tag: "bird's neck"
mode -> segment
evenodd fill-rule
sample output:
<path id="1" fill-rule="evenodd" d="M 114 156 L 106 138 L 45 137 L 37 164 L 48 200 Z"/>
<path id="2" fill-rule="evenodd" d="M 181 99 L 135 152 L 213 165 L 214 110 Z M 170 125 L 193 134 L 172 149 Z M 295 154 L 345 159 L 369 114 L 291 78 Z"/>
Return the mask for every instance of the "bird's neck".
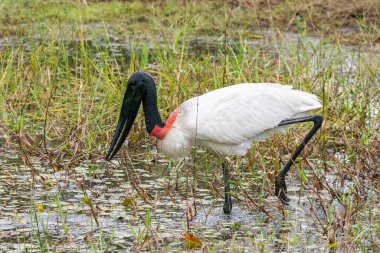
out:
<path id="1" fill-rule="evenodd" d="M 161 117 L 158 110 L 157 103 L 157 98 L 156 91 L 155 87 L 148 86 L 147 91 L 146 90 L 146 95 L 143 101 L 143 107 L 147 131 L 150 135 L 156 126 L 162 129 L 165 125 L 162 121 Z"/>

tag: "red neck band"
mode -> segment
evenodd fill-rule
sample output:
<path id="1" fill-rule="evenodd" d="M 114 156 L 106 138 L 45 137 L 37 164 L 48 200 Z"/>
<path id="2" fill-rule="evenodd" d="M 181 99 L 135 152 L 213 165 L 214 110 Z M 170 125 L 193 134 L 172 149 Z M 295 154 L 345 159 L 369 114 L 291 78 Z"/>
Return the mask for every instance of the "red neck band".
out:
<path id="1" fill-rule="evenodd" d="M 165 122 L 165 126 L 162 128 L 157 125 L 156 125 L 150 133 L 150 135 L 155 137 L 158 139 L 163 140 L 175 121 L 178 114 L 180 110 L 178 109 L 177 109 L 173 112 L 172 112 L 168 119 Z"/>

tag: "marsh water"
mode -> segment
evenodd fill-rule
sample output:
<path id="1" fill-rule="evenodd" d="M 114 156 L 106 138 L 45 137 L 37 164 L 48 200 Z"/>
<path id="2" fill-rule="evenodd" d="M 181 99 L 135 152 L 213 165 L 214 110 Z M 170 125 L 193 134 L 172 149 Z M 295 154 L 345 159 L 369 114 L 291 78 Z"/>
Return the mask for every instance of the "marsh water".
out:
<path id="1" fill-rule="evenodd" d="M 235 183 L 233 187 L 240 193 L 233 197 L 232 215 L 223 215 L 223 183 L 221 165 L 213 162 L 208 170 L 202 169 L 202 162 L 195 166 L 190 160 L 181 168 L 159 155 L 153 160 L 128 159 L 122 163 L 117 159 L 110 163 L 100 160 L 82 160 L 76 167 L 65 170 L 56 169 L 37 157 L 31 156 L 29 166 L 24 165 L 18 152 L 7 151 L 0 146 L 0 251 L 6 252 L 43 251 L 107 251 L 111 252 L 146 251 L 158 251 L 176 252 L 182 250 L 199 250 L 199 246 L 188 249 L 182 236 L 187 232 L 194 234 L 205 243 L 203 247 L 220 252 L 250 252 L 254 251 L 271 252 L 328 252 L 334 243 L 328 231 L 324 231 L 318 222 L 323 223 L 327 220 L 314 192 L 303 187 L 296 173 L 287 176 L 288 194 L 292 203 L 283 210 L 276 197 L 261 188 L 265 172 L 253 167 L 254 173 L 242 162 L 233 161 Z M 336 56 L 336 61 L 343 61 L 341 73 L 352 71 L 364 53 L 369 57 L 378 57 L 379 52 L 373 51 L 360 52 L 349 47 L 339 49 L 339 53 L 335 53 L 336 48 L 326 46 L 324 53 L 310 57 L 310 62 L 316 61 L 310 74 L 320 71 L 320 62 Z M 187 43 L 186 50 L 194 54 L 211 54 L 217 59 L 222 43 L 218 38 L 198 37 Z M 128 61 L 132 44 L 127 39 L 112 37 L 104 44 L 101 38 L 94 44 L 109 48 L 111 54 L 123 57 Z M 264 47 L 274 54 L 292 55 L 295 51 L 282 44 L 267 43 L 263 45 L 260 40 L 246 41 L 245 46 L 255 48 Z M 338 180 L 333 170 L 323 174 L 337 192 L 350 192 L 354 183 L 352 179 Z M 320 42 L 317 38 L 302 39 L 296 34 L 287 34 L 286 41 L 300 46 L 317 47 Z M 330 209 L 341 210 L 343 205 L 324 189 L 318 192 L 318 197 L 329 203 Z M 362 242 L 364 249 L 371 251 L 379 250 L 373 245 L 380 245 L 375 233 L 372 238 Z M 330 149 L 331 155 L 344 164 L 346 157 L 343 150 Z M 239 49 L 241 42 L 228 41 L 228 47 Z M 372 108 L 373 114 L 378 113 L 379 101 L 373 101 Z M 372 215 L 379 218 L 379 206 L 372 206 Z M 337 237 L 345 238 L 347 231 L 338 229 Z M 374 191 L 368 190 L 368 198 L 375 200 Z M 316 171 L 322 170 L 321 162 L 315 161 Z M 195 174 L 189 173 L 191 166 L 198 168 Z M 70 47 L 76 47 L 77 41 L 67 42 Z M 306 169 L 305 176 L 312 178 L 312 172 Z M 3 41 L 1 47 L 9 46 L 10 41 Z M 154 39 L 154 48 L 160 43 L 160 39 Z M 263 206 L 266 212 L 261 211 L 255 205 Z M 372 227 L 363 220 L 361 226 Z M 148 43 L 150 38 L 141 38 Z"/>
<path id="2" fill-rule="evenodd" d="M 44 167 L 38 159 L 31 161 L 36 172 L 33 180 L 31 169 L 22 165 L 16 154 L 6 154 L 1 157 L 1 217 L 0 222 L 2 234 L 0 246 L 3 251 L 41 250 L 41 246 L 36 235 L 39 234 L 41 241 L 48 240 L 50 250 L 66 251 L 91 250 L 91 244 L 96 244 L 98 249 L 110 251 L 145 250 L 150 251 L 157 248 L 155 241 L 145 242 L 145 237 L 140 233 L 144 230 L 148 209 L 151 215 L 151 230 L 144 232 L 159 242 L 162 250 L 170 250 L 186 249 L 182 235 L 188 230 L 187 219 L 191 219 L 189 223 L 191 232 L 207 243 L 215 243 L 214 247 L 220 251 L 230 246 L 232 239 L 236 249 L 249 252 L 253 249 L 260 250 L 260 244 L 263 249 L 273 251 L 293 250 L 304 251 L 319 251 L 326 244 L 323 236 L 310 218 L 308 193 L 303 192 L 297 182 L 290 179 L 288 191 L 293 203 L 288 208 L 289 212 L 285 217 L 279 212 L 269 211 L 273 217 L 269 219 L 263 212 L 253 212 L 246 208 L 247 201 L 234 199 L 232 215 L 227 216 L 222 213 L 223 200 L 221 178 L 216 191 L 210 186 L 211 177 L 220 177 L 219 169 L 215 168 L 213 172 L 206 176 L 204 172 L 197 172 L 196 192 L 191 193 L 192 177 L 182 175 L 177 180 L 176 173 L 162 174 L 162 167 L 169 166 L 166 162 L 156 165 L 152 163 L 143 165 L 151 167 L 152 172 L 142 169 L 137 169 L 141 164 L 128 164 L 126 168 L 135 167 L 133 172 L 138 178 L 138 186 L 154 197 L 154 201 L 145 201 L 134 192 L 126 171 L 119 166 L 108 166 L 103 162 L 84 161 L 82 165 L 67 171 L 57 171 Z M 246 189 L 255 201 L 265 204 L 267 209 L 278 205 L 276 197 L 268 196 L 264 202 L 246 185 Z M 91 200 L 97 213 L 98 227 L 91 213 L 91 208 L 84 199 L 82 184 L 86 185 L 86 193 Z M 134 199 L 135 203 L 128 205 L 122 203 L 127 199 Z M 186 217 L 189 206 L 194 217 Z M 250 174 L 238 176 L 249 178 Z M 180 182 L 176 191 L 176 180 Z M 139 240 L 141 246 L 136 246 Z"/>

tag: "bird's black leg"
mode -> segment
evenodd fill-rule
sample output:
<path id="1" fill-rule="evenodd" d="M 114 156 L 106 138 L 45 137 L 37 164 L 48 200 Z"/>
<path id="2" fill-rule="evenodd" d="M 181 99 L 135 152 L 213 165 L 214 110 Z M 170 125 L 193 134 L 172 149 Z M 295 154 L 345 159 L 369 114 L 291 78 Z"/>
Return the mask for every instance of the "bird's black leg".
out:
<path id="1" fill-rule="evenodd" d="M 223 167 L 224 186 L 225 201 L 224 203 L 223 210 L 225 214 L 230 214 L 232 209 L 232 201 L 230 193 L 230 185 L 229 181 L 230 179 L 229 174 L 228 165 L 226 161 L 223 161 L 222 165 Z"/>
<path id="2" fill-rule="evenodd" d="M 280 122 L 279 126 L 298 123 L 309 122 L 313 122 L 314 124 L 312 128 L 298 147 L 292 155 L 291 159 L 288 161 L 277 177 L 275 181 L 275 191 L 276 195 L 280 200 L 283 204 L 287 204 L 291 200 L 286 196 L 287 190 L 285 181 L 285 177 L 291 167 L 306 145 L 315 134 L 322 125 L 323 119 L 321 115 L 315 115 L 311 116 L 293 119 L 288 119 Z"/>

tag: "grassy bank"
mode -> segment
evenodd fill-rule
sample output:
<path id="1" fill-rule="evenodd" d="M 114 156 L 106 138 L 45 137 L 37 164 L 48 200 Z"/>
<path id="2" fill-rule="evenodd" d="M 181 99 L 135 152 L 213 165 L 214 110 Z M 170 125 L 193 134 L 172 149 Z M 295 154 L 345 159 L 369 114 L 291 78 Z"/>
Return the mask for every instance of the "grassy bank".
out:
<path id="1" fill-rule="evenodd" d="M 45 36 L 52 33 L 71 37 L 71 26 L 98 24 L 105 25 L 124 36 L 134 34 L 147 35 L 170 35 L 173 28 L 181 27 L 185 24 L 190 35 L 206 35 L 223 34 L 227 19 L 231 35 L 236 38 L 240 36 L 256 36 L 260 34 L 263 28 L 272 27 L 283 31 L 302 32 L 317 35 L 323 35 L 332 39 L 339 39 L 347 43 L 379 43 L 380 33 L 379 26 L 380 4 L 377 0 L 355 1 L 351 0 L 327 1 L 310 0 L 306 1 L 281 1 L 277 0 L 265 1 L 260 0 L 256 1 L 235 0 L 231 1 L 89 1 L 72 0 L 59 1 L 41 1 L 5 0 L 0 3 L 0 35 L 4 36 L 17 34 L 22 35 L 28 34 Z"/>

